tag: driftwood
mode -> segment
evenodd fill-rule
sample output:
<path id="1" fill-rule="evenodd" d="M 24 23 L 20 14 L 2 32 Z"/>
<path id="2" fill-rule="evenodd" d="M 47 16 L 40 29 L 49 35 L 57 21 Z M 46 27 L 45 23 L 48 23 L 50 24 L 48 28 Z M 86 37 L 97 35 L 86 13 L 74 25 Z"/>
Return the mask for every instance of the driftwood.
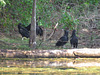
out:
<path id="1" fill-rule="evenodd" d="M 33 58 L 31 57 L 38 58 L 60 58 L 58 57 L 66 58 L 70 58 L 85 57 L 94 57 L 92 58 L 100 57 L 100 49 L 65 49 L 67 50 L 63 49 L 65 50 L 40 50 L 30 51 L 16 50 L 0 50 L 0 57 L 5 57 L 9 58 L 7 57 L 16 58 Z"/>

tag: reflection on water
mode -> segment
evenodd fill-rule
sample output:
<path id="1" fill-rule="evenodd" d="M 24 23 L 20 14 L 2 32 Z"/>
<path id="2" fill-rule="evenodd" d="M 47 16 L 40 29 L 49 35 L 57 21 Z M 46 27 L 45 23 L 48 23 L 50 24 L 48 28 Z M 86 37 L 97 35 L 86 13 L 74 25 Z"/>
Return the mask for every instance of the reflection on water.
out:
<path id="1" fill-rule="evenodd" d="M 76 67 L 80 67 L 78 68 L 83 67 L 90 67 L 94 66 L 92 67 L 96 66 L 94 67 L 100 67 L 100 59 L 94 58 L 96 59 L 88 59 L 90 60 L 84 59 L 74 59 L 70 60 L 66 59 L 67 60 L 63 59 L 65 60 L 58 60 L 59 58 L 58 59 L 54 59 L 54 61 L 51 57 L 52 60 L 48 59 L 44 60 L 45 59 L 41 60 L 43 59 L 31 60 L 20 60 L 22 59 L 16 60 L 0 60 L 0 67 L 3 68 L 5 67 L 10 68 L 14 67 L 21 68 L 53 68 L 61 70 L 71 69 L 70 70 L 72 69 L 77 70 Z M 38 75 L 37 73 L 28 73 L 28 75 Z M 14 75 L 19 74 L 21 74 L 25 75 L 21 72 L 17 72 L 15 73 L 14 74 Z M 7 74 L 5 73 L 9 74 L 9 72 L 5 72 L 7 73 L 4 72 L 2 73 L 0 73 L 1 74 Z M 66 74 L 68 74 L 69 75 L 73 73 L 72 71 L 72 73 L 70 72 Z M 46 75 L 47 74 L 41 74 L 43 73 L 40 74 L 39 72 L 39 75 Z M 53 75 L 51 73 L 48 75 Z M 73 75 L 77 75 L 76 73 Z M 82 74 L 78 74 L 78 75 L 82 75 Z M 84 75 L 88 75 L 86 74 L 84 74 Z"/>
<path id="2" fill-rule="evenodd" d="M 83 67 L 96 66 L 100 66 L 100 61 L 93 61 L 95 60 L 91 61 L 87 61 L 89 60 L 83 61 L 73 60 L 71 61 L 67 60 L 63 60 L 57 61 L 59 60 L 52 61 L 48 59 L 49 60 L 0 60 L 0 65 L 1 63 L 0 67 L 28 67 L 35 68 L 39 67 L 37 68 L 42 67 L 42 68 L 45 67 L 60 67 L 58 66 L 65 67 Z"/>

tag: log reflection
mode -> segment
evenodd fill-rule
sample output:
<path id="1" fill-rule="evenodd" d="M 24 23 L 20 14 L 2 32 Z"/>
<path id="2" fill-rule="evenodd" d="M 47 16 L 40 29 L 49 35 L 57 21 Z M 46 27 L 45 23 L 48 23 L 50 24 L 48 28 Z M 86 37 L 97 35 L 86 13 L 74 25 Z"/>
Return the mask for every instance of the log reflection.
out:
<path id="1" fill-rule="evenodd" d="M 100 65 L 100 61 L 97 61 L 92 59 L 91 61 L 89 60 L 87 60 L 83 61 L 79 59 L 80 60 L 73 60 L 69 61 L 69 60 L 64 61 L 66 60 L 57 61 L 59 60 L 51 61 L 49 59 L 47 60 L 37 60 L 35 61 L 36 60 L 32 61 L 27 60 L 29 61 L 21 60 L 0 60 L 0 65 L 1 63 L 0 67 L 36 67 L 34 68 L 41 67 L 84 67 L 97 66 L 99 67 Z M 94 59 L 96 59 L 95 57 Z"/>

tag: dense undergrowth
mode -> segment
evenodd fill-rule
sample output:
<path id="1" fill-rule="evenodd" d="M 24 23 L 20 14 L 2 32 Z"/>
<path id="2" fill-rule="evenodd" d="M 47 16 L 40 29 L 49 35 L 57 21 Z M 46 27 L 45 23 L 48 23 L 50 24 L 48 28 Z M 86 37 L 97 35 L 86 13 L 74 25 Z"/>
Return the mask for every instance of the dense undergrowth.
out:
<path id="1" fill-rule="evenodd" d="M 100 1 L 98 0 L 86 0 L 80 1 L 82 0 L 77 1 L 69 0 L 61 0 L 63 1 L 57 0 L 56 1 L 50 0 L 37 0 L 37 9 L 36 7 L 37 12 L 36 12 L 38 23 L 39 21 L 39 25 L 41 25 L 45 27 L 52 28 L 53 28 L 56 23 L 58 22 L 59 24 L 58 28 L 63 28 L 68 27 L 70 29 L 78 29 L 78 26 L 84 25 L 85 26 L 88 28 L 89 26 L 88 22 L 92 19 L 94 24 L 96 24 L 96 28 L 100 27 L 100 26 L 98 26 L 100 23 L 98 21 L 97 16 L 98 16 L 100 12 L 99 11 Z M 1 27 L 4 26 L 4 28 L 8 28 L 9 29 L 14 30 L 14 27 L 16 27 L 16 25 L 20 22 L 24 24 L 24 26 L 26 26 L 31 22 L 32 10 L 32 6 L 33 0 L 1 0 L 0 3 L 0 17 L 1 17 L 0 21 L 0 25 Z M 41 20 L 38 20 L 38 17 L 41 17 Z M 86 24 L 84 23 L 82 22 L 86 22 Z"/>

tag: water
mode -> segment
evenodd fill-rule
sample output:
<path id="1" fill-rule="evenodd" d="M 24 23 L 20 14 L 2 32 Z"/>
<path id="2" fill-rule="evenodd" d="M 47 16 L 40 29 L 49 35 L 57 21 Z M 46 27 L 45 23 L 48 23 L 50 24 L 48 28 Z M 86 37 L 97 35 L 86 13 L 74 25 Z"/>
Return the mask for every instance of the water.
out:
<path id="1" fill-rule="evenodd" d="M 0 62 L 0 74 L 10 74 L 14 75 L 12 74 L 16 75 L 18 74 L 23 75 L 27 74 L 28 75 L 59 75 L 57 74 L 62 75 L 88 75 L 86 74 L 90 75 L 93 75 L 100 74 L 100 58 L 80 58 L 76 59 L 72 58 L 68 59 L 68 58 L 44 58 L 28 59 L 15 59 L 17 58 L 13 59 L 9 58 L 10 59 L 1 59 Z"/>

